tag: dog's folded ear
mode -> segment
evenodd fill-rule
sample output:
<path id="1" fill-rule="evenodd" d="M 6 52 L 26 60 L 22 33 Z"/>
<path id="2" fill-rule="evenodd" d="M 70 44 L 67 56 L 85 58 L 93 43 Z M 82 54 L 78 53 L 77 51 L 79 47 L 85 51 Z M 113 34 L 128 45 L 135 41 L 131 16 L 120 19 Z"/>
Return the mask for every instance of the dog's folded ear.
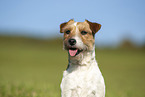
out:
<path id="1" fill-rule="evenodd" d="M 74 22 L 74 19 L 72 19 L 67 22 L 63 22 L 65 23 L 60 24 L 60 33 L 63 33 L 63 30 L 66 25 L 71 22 Z"/>
<path id="2" fill-rule="evenodd" d="M 89 20 L 85 20 L 90 26 L 91 31 L 92 29 L 93 34 L 94 34 L 100 30 L 101 26 L 101 24 L 96 23 L 88 21 Z"/>
<path id="3" fill-rule="evenodd" d="M 63 29 L 67 23 L 67 22 L 60 24 L 60 33 L 63 33 Z"/>

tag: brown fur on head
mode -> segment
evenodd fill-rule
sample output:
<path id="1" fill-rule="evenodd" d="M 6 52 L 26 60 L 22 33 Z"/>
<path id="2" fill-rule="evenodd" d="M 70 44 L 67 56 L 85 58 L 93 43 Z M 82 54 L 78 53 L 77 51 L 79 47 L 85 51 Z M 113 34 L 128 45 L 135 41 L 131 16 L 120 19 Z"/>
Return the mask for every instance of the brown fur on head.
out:
<path id="1" fill-rule="evenodd" d="M 60 32 L 63 33 L 63 28 L 67 25 L 71 23 L 74 23 L 74 20 L 72 19 L 67 22 L 63 22 L 65 23 L 60 24 Z"/>
<path id="2" fill-rule="evenodd" d="M 88 21 L 89 20 L 84 20 L 89 24 L 90 28 L 94 34 L 100 30 L 101 26 L 101 24 L 96 23 Z M 60 24 L 60 32 L 63 33 L 63 29 L 67 24 L 74 23 L 74 19 L 72 19 L 67 22 Z"/>
<path id="3" fill-rule="evenodd" d="M 94 47 L 95 40 L 94 37 L 95 33 L 99 31 L 101 27 L 101 25 L 97 23 L 89 22 L 91 21 L 86 20 L 83 22 L 76 22 L 73 20 L 68 20 L 70 21 L 61 24 L 60 27 L 60 32 L 63 33 L 64 33 L 64 48 L 67 50 L 73 49 L 77 49 L 83 52 L 88 51 L 92 51 Z M 76 40 L 76 44 L 72 46 L 73 45 L 70 45 L 69 41 L 70 39 L 74 39 Z"/>

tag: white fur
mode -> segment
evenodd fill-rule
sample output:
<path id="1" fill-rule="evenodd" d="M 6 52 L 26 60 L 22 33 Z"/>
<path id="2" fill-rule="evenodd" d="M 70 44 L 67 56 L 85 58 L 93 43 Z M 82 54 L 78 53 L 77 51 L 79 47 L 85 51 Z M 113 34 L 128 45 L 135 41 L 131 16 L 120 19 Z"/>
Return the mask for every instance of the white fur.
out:
<path id="1" fill-rule="evenodd" d="M 78 27 L 77 26 L 77 22 L 75 22 L 74 25 L 76 28 L 75 33 L 76 31 L 76 35 L 72 38 L 75 39 L 77 42 L 76 47 L 81 48 L 81 50 L 84 46 L 84 45 L 81 38 L 80 39 L 79 32 L 80 34 Z"/>
<path id="2" fill-rule="evenodd" d="M 77 24 L 77 22 L 75 22 L 74 25 L 75 27 Z"/>
<path id="3" fill-rule="evenodd" d="M 84 57 L 80 64 L 82 65 L 74 64 L 69 63 L 70 67 L 66 70 L 64 71 L 63 76 L 62 82 L 61 85 L 62 97 L 105 97 L 105 86 L 103 77 L 100 71 L 94 56 L 93 56 L 95 52 L 94 52 L 91 54 L 89 53 L 84 56 Z"/>

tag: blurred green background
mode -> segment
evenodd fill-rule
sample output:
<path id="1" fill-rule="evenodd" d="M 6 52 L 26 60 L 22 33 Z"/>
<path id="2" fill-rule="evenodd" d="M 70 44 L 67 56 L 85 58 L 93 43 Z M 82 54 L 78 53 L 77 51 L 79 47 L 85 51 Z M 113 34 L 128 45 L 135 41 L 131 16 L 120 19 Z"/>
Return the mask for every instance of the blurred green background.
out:
<path id="1" fill-rule="evenodd" d="M 78 22 L 84 22 L 85 18 L 92 22 L 96 22 L 101 24 L 102 26 L 99 32 L 95 35 L 96 51 L 96 58 L 105 80 L 106 86 L 106 97 L 145 97 L 145 5 L 145 0 L 78 0 L 34 0 L 0 0 L 0 97 L 60 97 L 60 85 L 63 72 L 66 68 L 68 63 L 67 52 L 63 50 L 63 34 L 59 34 L 59 25 L 72 19 Z"/>
<path id="2" fill-rule="evenodd" d="M 0 36 L 0 97 L 60 97 L 60 85 L 63 71 L 67 68 L 67 52 L 63 50 L 62 42 L 62 38 L 44 40 L 42 39 L 35 39 L 31 38 L 19 37 Z M 115 49 L 111 49 L 107 48 L 101 49 L 96 48 L 96 58 L 98 62 L 100 68 L 103 74 L 106 84 L 106 97 L 145 97 L 145 76 L 144 78 L 145 70 L 145 47 L 140 48 L 133 46 L 130 42 L 126 42 L 122 43 L 119 47 Z"/>

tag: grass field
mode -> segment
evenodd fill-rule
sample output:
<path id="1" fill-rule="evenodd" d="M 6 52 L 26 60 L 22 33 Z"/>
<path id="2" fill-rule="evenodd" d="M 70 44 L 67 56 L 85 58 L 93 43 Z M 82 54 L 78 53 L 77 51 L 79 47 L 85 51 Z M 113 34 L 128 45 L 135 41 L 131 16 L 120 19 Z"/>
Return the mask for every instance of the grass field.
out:
<path id="1" fill-rule="evenodd" d="M 60 97 L 60 88 L 59 88 L 62 76 L 62 72 L 67 66 L 67 52 L 62 50 L 62 41 L 57 40 L 53 41 L 40 40 L 21 38 L 4 37 L 0 37 L 0 97 Z M 145 97 L 145 50 L 124 49 L 112 50 L 100 50 L 96 49 L 96 58 L 98 62 L 100 68 L 104 76 L 106 84 L 106 97 Z"/>

